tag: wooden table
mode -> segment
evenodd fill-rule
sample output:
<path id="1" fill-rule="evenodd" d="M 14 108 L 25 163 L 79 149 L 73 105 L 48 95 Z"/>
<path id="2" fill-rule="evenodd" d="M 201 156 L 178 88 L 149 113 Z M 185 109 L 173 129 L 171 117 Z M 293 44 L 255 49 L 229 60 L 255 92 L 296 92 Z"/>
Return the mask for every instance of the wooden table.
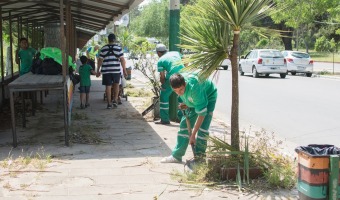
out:
<path id="1" fill-rule="evenodd" d="M 65 143 L 67 147 L 69 145 L 68 122 L 67 89 L 65 82 L 62 75 L 48 75 L 34 74 L 30 72 L 23 75 L 18 78 L 12 82 L 8 85 L 10 96 L 11 117 L 12 123 L 13 143 L 13 147 L 17 147 L 17 137 L 16 132 L 14 98 L 14 93 L 17 92 L 33 91 L 52 90 L 63 90 L 64 108 L 64 116 L 65 138 Z M 25 113 L 22 114 L 25 115 Z"/>

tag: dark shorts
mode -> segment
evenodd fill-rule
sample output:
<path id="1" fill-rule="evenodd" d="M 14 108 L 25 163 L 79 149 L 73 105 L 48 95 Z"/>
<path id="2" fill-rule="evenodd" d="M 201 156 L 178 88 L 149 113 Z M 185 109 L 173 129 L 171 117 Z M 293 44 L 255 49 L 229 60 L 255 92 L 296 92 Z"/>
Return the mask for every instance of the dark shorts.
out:
<path id="1" fill-rule="evenodd" d="M 90 86 L 81 86 L 79 87 L 80 93 L 89 93 L 90 91 Z"/>
<path id="2" fill-rule="evenodd" d="M 118 83 L 119 85 L 120 79 L 120 73 L 111 73 L 107 74 L 102 74 L 102 85 L 109 86 L 110 86 L 114 83 Z"/>

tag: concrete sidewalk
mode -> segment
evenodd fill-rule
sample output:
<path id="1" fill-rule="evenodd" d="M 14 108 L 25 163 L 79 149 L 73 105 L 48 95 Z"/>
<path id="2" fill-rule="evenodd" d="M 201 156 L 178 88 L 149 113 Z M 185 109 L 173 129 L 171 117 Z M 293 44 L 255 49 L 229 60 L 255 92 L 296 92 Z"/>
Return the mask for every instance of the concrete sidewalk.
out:
<path id="1" fill-rule="evenodd" d="M 184 164 L 160 164 L 161 157 L 171 155 L 171 149 L 176 145 L 176 137 L 179 124 L 175 123 L 166 126 L 154 124 L 151 118 L 143 118 L 140 113 L 149 103 L 147 98 L 139 97 L 128 97 L 128 101 L 123 100 L 123 104 L 119 105 L 117 109 L 107 110 L 105 101 L 103 101 L 104 88 L 101 84 L 101 78 L 93 78 L 90 96 L 90 108 L 80 109 L 79 96 L 78 90 L 74 94 L 74 98 L 71 133 L 71 144 L 68 148 L 64 144 L 62 97 L 60 93 L 52 92 L 47 97 L 35 116 L 28 117 L 27 127 L 22 129 L 19 116 L 18 119 L 17 131 L 18 137 L 18 147 L 13 150 L 11 145 L 12 137 L 10 128 L 2 124 L 0 128 L 0 186 L 0 199 L 11 199 L 15 200 L 24 199 L 58 200 L 71 199 L 80 200 L 129 199 L 133 200 L 176 199 L 279 199 L 297 199 L 297 190 L 287 191 L 278 191 L 261 193 L 254 191 L 244 191 L 240 194 L 235 187 L 227 186 L 221 186 L 213 190 L 203 186 L 182 184 L 171 178 L 171 173 L 175 171 L 183 172 Z M 215 119 L 212 123 L 210 131 L 213 135 L 230 137 L 228 127 Z M 138 87 L 143 87 L 143 82 L 134 79 L 129 82 Z M 193 156 L 189 147 L 184 159 L 189 159 Z M 35 155 L 41 159 L 33 160 L 28 158 Z M 50 158 L 45 157 L 50 154 Z"/>

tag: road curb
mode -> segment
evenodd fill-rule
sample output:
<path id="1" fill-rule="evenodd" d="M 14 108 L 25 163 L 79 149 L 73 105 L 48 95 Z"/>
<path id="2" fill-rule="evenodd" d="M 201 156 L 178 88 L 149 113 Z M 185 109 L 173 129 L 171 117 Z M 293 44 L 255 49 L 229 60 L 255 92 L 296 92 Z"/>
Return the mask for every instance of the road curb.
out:
<path id="1" fill-rule="evenodd" d="M 333 76 L 319 75 L 315 75 L 317 74 L 313 75 L 313 77 L 317 78 L 321 78 L 334 79 L 340 79 L 340 76 Z"/>

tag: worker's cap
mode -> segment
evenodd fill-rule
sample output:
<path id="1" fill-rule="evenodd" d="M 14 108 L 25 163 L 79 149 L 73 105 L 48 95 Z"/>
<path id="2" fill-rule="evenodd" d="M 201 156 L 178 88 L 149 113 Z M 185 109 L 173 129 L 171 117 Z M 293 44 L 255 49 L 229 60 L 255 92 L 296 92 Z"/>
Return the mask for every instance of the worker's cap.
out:
<path id="1" fill-rule="evenodd" d="M 156 47 L 156 51 L 159 52 L 163 52 L 167 51 L 166 46 L 163 44 L 157 44 Z"/>
<path id="2" fill-rule="evenodd" d="M 115 34 L 112 33 L 108 35 L 108 39 L 111 41 L 115 40 L 116 38 Z"/>

